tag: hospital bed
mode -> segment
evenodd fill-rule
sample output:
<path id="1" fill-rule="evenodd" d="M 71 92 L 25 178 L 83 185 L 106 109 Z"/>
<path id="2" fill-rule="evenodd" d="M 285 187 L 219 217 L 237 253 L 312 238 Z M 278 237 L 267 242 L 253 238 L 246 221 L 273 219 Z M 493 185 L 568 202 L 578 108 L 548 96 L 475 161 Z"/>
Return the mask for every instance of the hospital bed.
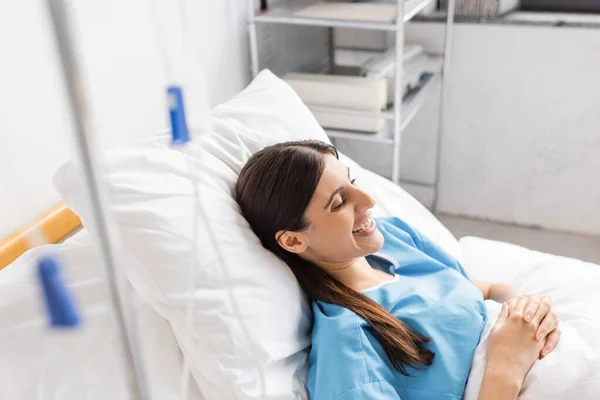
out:
<path id="1" fill-rule="evenodd" d="M 304 387 L 311 326 L 310 307 L 288 268 L 263 248 L 242 217 L 231 194 L 239 170 L 252 153 L 269 144 L 287 140 L 328 139 L 308 109 L 288 85 L 265 70 L 243 92 L 211 111 L 211 133 L 196 136 L 185 151 L 171 148 L 166 135 L 159 135 L 103 153 L 105 182 L 109 193 L 118 260 L 132 288 L 135 313 L 150 393 L 154 399 L 179 399 L 184 354 L 188 359 L 191 374 L 190 395 L 192 399 L 307 399 Z M 117 342 L 116 324 L 109 308 L 108 297 L 94 237 L 89 231 L 92 222 L 78 166 L 70 161 L 56 173 L 54 184 L 66 203 L 59 205 L 38 222 L 54 243 L 23 252 L 23 232 L 18 232 L 0 243 L 0 261 L 10 264 L 0 271 L 0 399 L 125 399 L 129 397 L 123 377 L 124 361 Z M 592 371 L 600 371 L 600 319 L 594 305 L 600 304 L 600 267 L 594 264 L 536 252 L 512 245 L 471 237 L 457 241 L 439 221 L 404 190 L 341 155 L 341 159 L 359 178 L 359 182 L 377 201 L 374 216 L 398 215 L 463 263 L 471 278 L 512 283 L 526 293 L 540 292 L 551 296 L 563 320 L 563 338 L 554 354 L 550 354 L 528 376 L 521 399 L 548 398 L 535 382 L 553 377 L 544 390 L 556 393 L 556 386 L 568 387 L 573 398 L 581 398 L 594 385 Z M 35 258 L 48 252 L 57 253 L 64 261 L 68 281 L 84 320 L 80 329 L 61 332 L 48 330 L 34 270 Z M 475 356 L 465 399 L 476 399 L 484 358 L 487 329 Z M 189 322 L 184 312 L 189 296 L 194 296 L 193 319 Z M 199 189 L 203 212 L 195 214 L 194 184 Z M 487 302 L 492 322 L 498 306 Z M 200 227 L 197 238 L 192 237 L 195 224 Z"/>

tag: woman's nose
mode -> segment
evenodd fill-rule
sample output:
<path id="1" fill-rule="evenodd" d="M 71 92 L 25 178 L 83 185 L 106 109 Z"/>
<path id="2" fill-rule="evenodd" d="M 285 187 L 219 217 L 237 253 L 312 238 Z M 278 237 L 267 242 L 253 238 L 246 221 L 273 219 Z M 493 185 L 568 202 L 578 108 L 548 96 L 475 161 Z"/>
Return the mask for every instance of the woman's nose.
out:
<path id="1" fill-rule="evenodd" d="M 357 196 L 356 207 L 358 211 L 361 211 L 369 209 L 375 206 L 375 199 L 368 194 L 368 193 L 363 190 L 359 188 L 355 188 L 357 189 Z"/>

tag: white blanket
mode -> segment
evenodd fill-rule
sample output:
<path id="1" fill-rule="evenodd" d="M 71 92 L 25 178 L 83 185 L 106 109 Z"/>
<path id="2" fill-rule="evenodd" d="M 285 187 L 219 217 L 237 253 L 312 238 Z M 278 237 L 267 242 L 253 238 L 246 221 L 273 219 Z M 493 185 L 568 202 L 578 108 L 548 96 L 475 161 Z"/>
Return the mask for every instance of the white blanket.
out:
<path id="1" fill-rule="evenodd" d="M 465 266 L 472 279 L 506 282 L 516 286 L 526 294 L 539 293 L 552 297 L 554 308 L 560 313 L 562 334 L 559 344 L 556 349 L 542 360 L 536 362 L 525 380 L 519 399 L 524 400 L 542 399 L 547 400 L 600 399 L 600 300 L 600 266 L 578 260 L 541 253 L 504 243 L 475 238 L 464 238 L 460 241 L 465 261 Z M 464 399 L 475 400 L 478 394 L 485 365 L 485 351 L 490 329 L 495 322 L 500 311 L 500 304 L 488 300 L 488 321 L 473 361 Z"/>
<path id="2" fill-rule="evenodd" d="M 126 366 L 119 340 L 118 328 L 110 307 L 103 269 L 97 259 L 92 237 L 84 230 L 62 244 L 37 247 L 29 251 L 0 272 L 0 400 L 27 400 L 31 399 L 58 400 L 84 399 L 93 400 L 125 400 L 130 398 L 124 370 Z M 152 398 L 163 400 L 175 400 L 181 398 L 180 383 L 182 368 L 182 357 L 169 323 L 152 309 L 149 304 L 142 301 L 137 294 L 133 293 L 132 300 L 138 325 L 139 341 L 143 352 L 147 386 Z M 49 329 L 36 272 L 36 257 L 49 253 L 59 254 L 63 262 L 64 273 L 82 316 L 82 325 L 74 331 L 54 330 Z M 201 400 L 201 396 L 193 380 L 190 384 L 190 399 Z"/>

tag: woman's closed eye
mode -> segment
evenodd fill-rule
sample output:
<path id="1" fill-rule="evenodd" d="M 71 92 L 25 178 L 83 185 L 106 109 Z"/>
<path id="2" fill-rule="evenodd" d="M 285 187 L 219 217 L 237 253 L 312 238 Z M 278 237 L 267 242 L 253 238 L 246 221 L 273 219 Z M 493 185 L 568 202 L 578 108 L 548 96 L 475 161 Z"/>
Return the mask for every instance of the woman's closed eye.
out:
<path id="1" fill-rule="evenodd" d="M 341 210 L 343 208 L 347 201 L 347 198 L 343 196 L 341 196 L 341 200 L 338 204 L 333 206 L 332 209 L 333 213 L 334 212 Z"/>
<path id="2" fill-rule="evenodd" d="M 339 196 L 341 197 L 341 201 L 333 206 L 332 209 L 333 212 L 338 211 L 342 209 L 347 202 L 347 197 L 343 196 Z M 352 178 L 350 181 L 351 184 L 354 185 L 356 181 L 357 178 Z"/>

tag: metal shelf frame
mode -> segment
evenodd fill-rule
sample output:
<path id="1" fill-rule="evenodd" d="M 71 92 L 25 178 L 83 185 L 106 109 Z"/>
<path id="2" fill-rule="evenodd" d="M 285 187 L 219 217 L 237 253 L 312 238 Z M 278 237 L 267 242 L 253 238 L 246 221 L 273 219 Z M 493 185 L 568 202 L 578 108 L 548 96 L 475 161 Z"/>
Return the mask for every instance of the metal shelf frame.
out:
<path id="1" fill-rule="evenodd" d="M 426 102 L 433 82 L 441 79 L 439 119 L 436 145 L 434 191 L 432 209 L 437 212 L 444 120 L 445 104 L 447 92 L 447 80 L 454 20 L 455 0 L 448 0 L 444 39 L 444 51 L 439 61 L 439 68 L 433 71 L 435 75 L 414 95 L 402 101 L 402 79 L 397 78 L 403 76 L 403 59 L 405 24 L 434 0 L 396 0 L 397 9 L 395 23 L 380 23 L 357 21 L 304 18 L 294 17 L 295 10 L 289 7 L 276 7 L 262 12 L 258 12 L 255 0 L 249 0 L 249 19 L 248 24 L 252 73 L 255 77 L 259 71 L 258 49 L 256 24 L 300 25 L 317 27 L 342 28 L 385 31 L 393 32 L 395 37 L 395 50 L 396 58 L 395 69 L 394 104 L 389 108 L 381 112 L 369 112 L 329 107 L 309 106 L 312 111 L 328 112 L 356 116 L 382 118 L 393 122 L 393 129 L 376 133 L 365 133 L 326 129 L 330 138 L 385 143 L 393 146 L 392 170 L 392 181 L 397 184 L 401 183 L 400 174 L 400 153 L 402 141 L 402 133 Z"/>

